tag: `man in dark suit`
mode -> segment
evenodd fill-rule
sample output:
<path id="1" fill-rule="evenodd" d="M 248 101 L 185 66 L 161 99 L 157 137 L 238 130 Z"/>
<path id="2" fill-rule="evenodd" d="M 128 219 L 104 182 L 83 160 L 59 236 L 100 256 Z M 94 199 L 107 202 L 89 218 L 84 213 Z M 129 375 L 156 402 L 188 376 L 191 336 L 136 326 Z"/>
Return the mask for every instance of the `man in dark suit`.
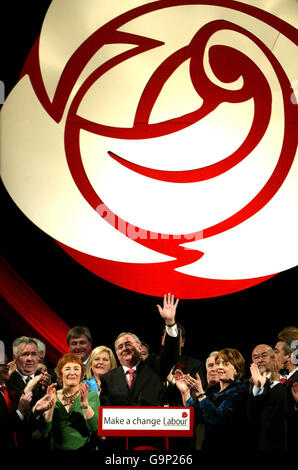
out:
<path id="1" fill-rule="evenodd" d="M 296 449 L 298 422 L 298 392 L 297 388 L 298 378 L 298 369 L 294 354 L 295 350 L 292 346 L 292 341 L 282 340 L 284 341 L 278 341 L 274 349 L 275 358 L 280 364 L 283 370 L 288 373 L 278 381 L 271 381 L 266 370 L 262 372 L 254 362 L 251 366 L 251 372 L 254 385 L 251 396 L 249 412 L 259 416 L 258 426 L 255 430 L 257 437 L 257 447 L 262 450 L 292 450 Z"/>
<path id="2" fill-rule="evenodd" d="M 179 406 L 181 403 L 181 395 L 175 384 L 175 380 L 174 375 L 176 369 L 180 370 L 185 374 L 189 374 L 195 379 L 198 372 L 204 388 L 206 384 L 206 375 L 204 366 L 203 362 L 199 359 L 195 358 L 185 355 L 182 351 L 185 344 L 186 339 L 186 335 L 185 328 L 179 323 L 177 323 L 178 330 L 179 334 L 179 353 L 176 361 L 173 367 L 167 377 L 167 380 L 165 384 L 167 389 L 167 401 L 170 406 Z M 162 345 L 165 337 L 165 331 L 162 340 Z"/>
<path id="3" fill-rule="evenodd" d="M 141 340 L 134 333 L 123 332 L 115 339 L 115 350 L 119 361 L 121 365 L 117 368 L 110 371 L 101 377 L 101 385 L 102 389 L 100 399 L 102 405 L 123 406 L 164 406 L 165 390 L 163 383 L 177 357 L 178 351 L 178 332 L 175 320 L 175 316 L 178 298 L 174 304 L 174 297 L 169 294 L 164 299 L 164 304 L 162 309 L 159 305 L 160 316 L 165 320 L 167 334 L 159 356 L 152 354 L 145 361 L 141 361 L 141 353 L 142 349 Z M 129 374 L 133 374 L 132 384 L 129 388 L 128 384 L 130 378 Z"/>
<path id="4" fill-rule="evenodd" d="M 35 339 L 23 336 L 13 341 L 13 360 L 15 369 L 12 373 L 7 383 L 7 387 L 15 393 L 18 400 L 24 391 L 32 391 L 33 395 L 33 404 L 44 395 L 46 386 L 50 385 L 51 379 L 48 373 L 41 374 L 38 368 L 39 355 L 38 350 L 38 346 Z M 37 378 L 40 374 L 42 376 Z"/>
<path id="5" fill-rule="evenodd" d="M 51 381 L 51 376 L 47 373 L 41 374 L 38 370 L 38 363 L 39 359 L 38 346 L 35 339 L 23 336 L 13 341 L 13 363 L 15 370 L 11 374 L 6 384 L 8 390 L 15 395 L 16 401 L 18 403 L 22 395 L 31 392 L 32 398 L 30 406 L 32 408 L 39 399 L 43 397 L 47 387 Z M 40 433 L 34 429 L 35 424 L 26 420 L 18 435 L 19 447 L 39 447 L 42 445 Z"/>
<path id="6" fill-rule="evenodd" d="M 178 303 L 178 299 L 174 303 L 174 296 L 169 294 L 164 296 L 163 308 L 158 306 L 161 317 L 165 320 L 166 330 L 166 335 L 164 344 L 161 349 L 159 356 L 152 354 L 144 361 L 141 360 L 142 343 L 140 339 L 132 333 L 124 332 L 119 335 L 115 341 L 115 350 L 119 361 L 121 365 L 117 368 L 110 371 L 101 377 L 101 389 L 100 401 L 102 406 L 163 406 L 165 403 L 165 391 L 164 382 L 177 358 L 178 352 L 178 332 L 175 320 L 176 308 Z"/>

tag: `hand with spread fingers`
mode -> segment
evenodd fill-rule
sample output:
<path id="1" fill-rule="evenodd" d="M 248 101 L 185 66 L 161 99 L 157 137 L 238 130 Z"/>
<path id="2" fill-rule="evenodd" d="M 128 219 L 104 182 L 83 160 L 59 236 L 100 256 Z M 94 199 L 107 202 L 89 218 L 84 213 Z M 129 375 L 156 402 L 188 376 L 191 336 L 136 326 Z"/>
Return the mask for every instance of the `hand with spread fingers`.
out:
<path id="1" fill-rule="evenodd" d="M 45 413 L 44 415 L 46 419 L 49 419 L 52 415 L 56 402 L 57 398 L 56 393 L 56 387 L 57 385 L 58 384 L 54 383 L 47 387 L 47 393 L 39 400 L 38 400 L 33 408 L 33 414 L 37 414 L 51 410 L 47 415 Z"/>
<path id="2" fill-rule="evenodd" d="M 30 391 L 28 392 L 24 392 L 21 396 L 19 400 L 18 407 L 18 409 L 24 417 L 27 413 L 28 413 L 32 399 L 32 392 Z"/>
<path id="3" fill-rule="evenodd" d="M 251 377 L 252 380 L 255 386 L 261 389 L 264 387 L 266 381 L 267 375 L 266 371 L 265 371 L 262 373 L 260 373 L 258 366 L 254 363 L 252 363 L 250 367 Z"/>
<path id="4" fill-rule="evenodd" d="M 24 390 L 25 393 L 33 391 L 33 390 L 42 380 L 42 375 L 44 374 L 40 374 L 35 376 L 29 381 Z"/>
<path id="5" fill-rule="evenodd" d="M 175 324 L 175 320 L 176 310 L 179 300 L 178 298 L 174 303 L 174 295 L 170 293 L 164 295 L 163 302 L 163 307 L 159 306 L 161 305 L 156 305 L 162 318 L 164 319 L 167 326 L 171 326 Z"/>
<path id="6" fill-rule="evenodd" d="M 174 375 L 175 383 L 177 387 L 181 394 L 183 403 L 185 405 L 190 397 L 190 389 L 185 380 L 185 376 L 181 370 L 177 369 L 176 369 L 174 373 Z"/>
<path id="7" fill-rule="evenodd" d="M 203 393 L 204 393 L 203 386 L 202 388 L 202 383 L 200 377 L 198 373 L 196 373 L 196 379 L 195 379 L 189 374 L 185 375 L 185 381 L 188 386 L 194 393 L 197 396 Z"/>

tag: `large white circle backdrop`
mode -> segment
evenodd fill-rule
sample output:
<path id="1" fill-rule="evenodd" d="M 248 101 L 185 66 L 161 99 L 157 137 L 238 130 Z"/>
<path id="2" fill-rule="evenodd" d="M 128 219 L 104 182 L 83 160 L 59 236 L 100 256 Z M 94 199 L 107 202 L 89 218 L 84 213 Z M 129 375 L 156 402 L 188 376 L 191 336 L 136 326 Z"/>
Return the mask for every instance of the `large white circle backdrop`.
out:
<path id="1" fill-rule="evenodd" d="M 8 97 L 1 112 L 1 177 L 7 190 L 17 205 L 30 220 L 59 243 L 75 259 L 96 274 L 120 286 L 143 293 L 159 296 L 170 289 L 180 298 L 212 297 L 240 290 L 297 265 L 298 212 L 297 115 L 297 41 L 298 3 L 290 0 L 259 2 L 161 0 L 152 2 L 140 1 L 122 2 L 53 0 L 43 22 L 40 36 L 27 59 L 20 80 Z"/>

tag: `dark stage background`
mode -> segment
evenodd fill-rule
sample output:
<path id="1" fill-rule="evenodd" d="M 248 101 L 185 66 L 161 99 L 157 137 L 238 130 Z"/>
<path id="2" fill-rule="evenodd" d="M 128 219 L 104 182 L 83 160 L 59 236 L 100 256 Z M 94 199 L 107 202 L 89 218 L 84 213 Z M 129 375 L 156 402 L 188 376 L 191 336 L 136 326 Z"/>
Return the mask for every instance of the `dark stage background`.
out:
<path id="1" fill-rule="evenodd" d="M 1 181 L 2 235 L 1 255 L 24 280 L 70 327 L 79 324 L 86 324 L 92 331 L 94 346 L 105 344 L 111 347 L 116 336 L 122 330 L 132 330 L 150 344 L 155 351 L 159 349 L 161 332 L 163 325 L 156 306 L 162 299 L 144 295 L 123 289 L 101 279 L 78 264 L 59 247 L 55 241 L 30 222 L 15 205 Z M 277 334 L 283 327 L 297 323 L 296 306 L 298 267 L 282 273 L 261 284 L 237 293 L 215 298 L 194 300 L 181 300 L 178 307 L 177 319 L 186 327 L 187 341 L 184 349 L 186 354 L 204 359 L 213 350 L 227 346 L 234 347 L 240 350 L 249 364 L 251 351 L 255 344 L 266 343 L 274 346 Z M 2 27 L 1 36 L 1 72 L 0 79 L 5 83 L 6 97 L 17 82 L 25 59 L 39 33 L 43 18 L 50 2 L 44 1 L 18 2 L 16 7 L 12 2 L 1 6 Z M 25 327 L 19 324 L 12 311 L 9 323 L 6 318 L 10 308 L 4 299 L 0 299 L 0 339 L 5 341 L 11 355 L 10 345 L 13 339 L 26 332 Z M 276 250 L 283 249 L 277 246 Z"/>

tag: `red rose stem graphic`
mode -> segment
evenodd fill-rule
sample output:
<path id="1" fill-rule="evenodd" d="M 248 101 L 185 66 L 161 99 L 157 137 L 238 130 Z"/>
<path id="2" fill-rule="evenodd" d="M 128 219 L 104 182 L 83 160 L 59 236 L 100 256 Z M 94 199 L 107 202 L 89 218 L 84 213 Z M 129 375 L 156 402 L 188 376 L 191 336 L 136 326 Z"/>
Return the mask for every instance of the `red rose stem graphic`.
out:
<path id="1" fill-rule="evenodd" d="M 101 27 L 83 42 L 68 61 L 60 78 L 52 103 L 48 96 L 42 79 L 38 53 L 39 41 L 34 46 L 23 69 L 23 75 L 28 74 L 37 97 L 49 115 L 57 122 L 61 120 L 71 93 L 81 73 L 89 61 L 100 48 L 109 44 L 126 44 L 134 47 L 108 60 L 97 68 L 79 87 L 67 112 L 64 137 L 66 159 L 72 178 L 83 197 L 94 210 L 117 230 L 137 243 L 153 251 L 175 259 L 158 263 L 130 263 L 104 259 L 81 252 L 58 241 L 59 245 L 72 257 L 92 272 L 107 280 L 124 288 L 150 295 L 159 296 L 168 290 L 181 298 L 199 298 L 223 295 L 244 289 L 264 281 L 275 274 L 247 279 L 227 280 L 201 278 L 177 272 L 176 269 L 195 262 L 204 256 L 204 252 L 180 246 L 191 241 L 212 237 L 232 229 L 256 214 L 273 198 L 284 182 L 294 161 L 297 144 L 297 107 L 293 105 L 291 84 L 283 68 L 269 48 L 255 34 L 227 20 L 214 20 L 199 28 L 189 43 L 172 53 L 157 68 L 148 80 L 140 97 L 132 127 L 115 127 L 89 121 L 78 114 L 79 106 L 91 86 L 108 72 L 131 58 L 164 45 L 161 41 L 121 31 L 121 27 L 133 20 L 162 9 L 188 5 L 211 5 L 238 11 L 255 18 L 283 33 L 291 41 L 297 45 L 297 31 L 290 25 L 269 13 L 246 4 L 232 1 L 177 1 L 161 0 L 137 7 L 118 16 Z M 264 136 L 270 122 L 272 103 L 271 89 L 263 72 L 248 56 L 232 47 L 224 45 L 212 45 L 209 50 L 209 64 L 215 76 L 223 83 L 230 83 L 242 76 L 243 84 L 239 90 L 224 89 L 211 81 L 204 70 L 203 60 L 208 42 L 212 36 L 223 30 L 233 31 L 250 40 L 264 54 L 275 73 L 282 95 L 284 111 L 284 131 L 282 147 L 274 170 L 259 192 L 242 208 L 227 218 L 194 233 L 160 233 L 150 232 L 150 236 L 141 236 L 147 231 L 130 223 L 112 212 L 92 186 L 83 164 L 80 146 L 80 134 L 82 130 L 101 136 L 129 140 L 141 140 L 152 139 L 180 131 L 204 119 L 223 103 L 242 103 L 251 99 L 254 106 L 254 118 L 247 137 L 233 153 L 219 161 L 201 168 L 182 171 L 168 171 L 149 168 L 129 161 L 127 155 L 119 155 L 111 148 L 105 158 L 113 159 L 130 170 L 151 179 L 174 184 L 185 184 L 209 180 L 225 173 L 243 161 L 256 147 Z M 150 118 L 156 102 L 163 88 L 174 72 L 188 60 L 191 83 L 203 102 L 201 107 L 189 113 L 161 122 L 150 123 Z"/>

